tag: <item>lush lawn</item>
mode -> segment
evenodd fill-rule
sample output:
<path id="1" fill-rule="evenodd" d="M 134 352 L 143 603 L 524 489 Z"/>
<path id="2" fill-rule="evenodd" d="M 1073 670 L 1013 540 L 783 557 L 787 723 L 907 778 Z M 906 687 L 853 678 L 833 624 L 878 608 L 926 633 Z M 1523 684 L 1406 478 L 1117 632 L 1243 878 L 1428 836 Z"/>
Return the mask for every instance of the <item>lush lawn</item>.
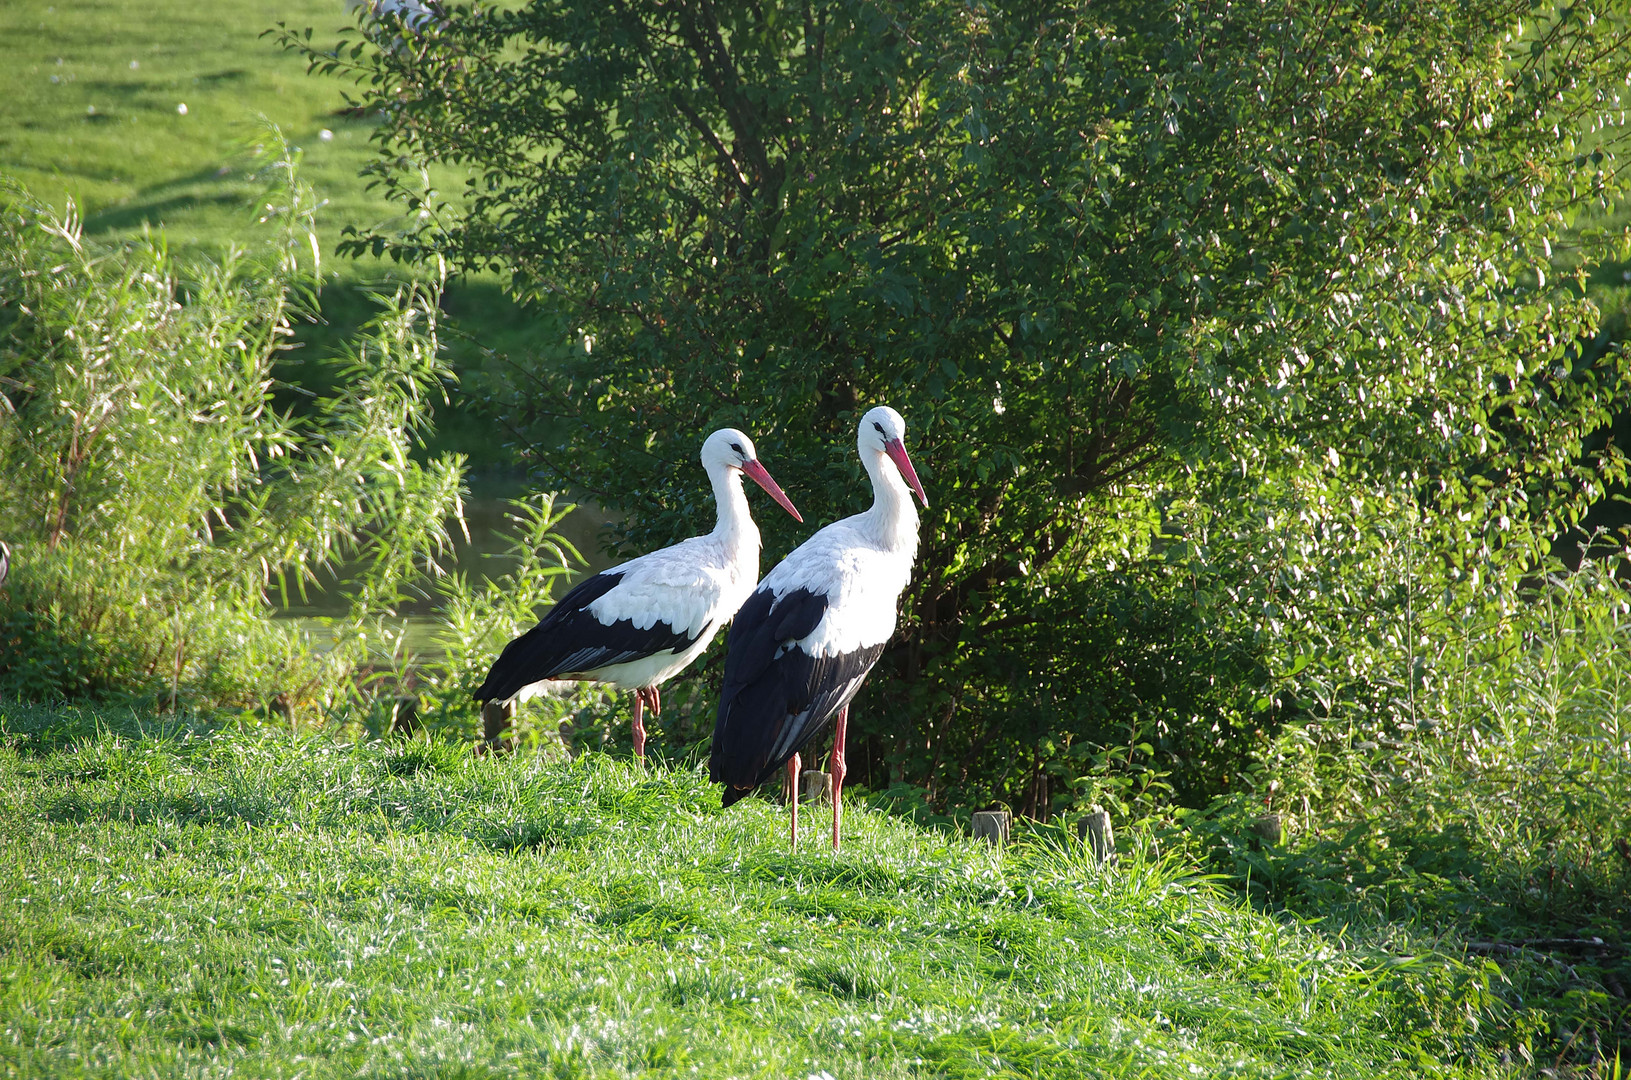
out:
<path id="1" fill-rule="evenodd" d="M 288 0 L 275 4 L 195 0 L 135 5 L 106 0 L 18 0 L 0 7 L 0 87 L 7 103 L 0 115 L 0 167 L 50 202 L 75 199 L 92 233 L 115 232 L 160 222 L 184 242 L 228 243 L 245 219 L 247 147 L 257 139 L 263 116 L 305 150 L 306 176 L 330 203 L 323 222 L 330 237 L 344 224 L 387 217 L 391 207 L 367 194 L 355 173 L 368 156 L 369 122 L 344 116 L 341 84 L 306 76 L 303 64 L 260 35 L 280 20 L 332 33 L 348 22 L 339 0 Z"/>
<path id="2" fill-rule="evenodd" d="M 1076 846 L 1032 840 L 1000 856 L 982 845 L 857 808 L 839 857 L 819 843 L 819 819 L 805 848 L 789 855 L 779 810 L 756 799 L 724 813 L 698 770 L 660 767 L 646 773 L 605 757 L 553 765 L 537 754 L 477 760 L 465 746 L 345 744 L 331 738 L 185 724 L 146 730 L 119 716 L 95 738 L 75 739 L 110 717 L 5 706 L 0 726 L 0 1063 L 14 1076 L 726 1076 L 1412 1076 L 1460 1070 L 1444 1061 L 1473 1042 L 1483 972 L 1437 955 L 1396 956 L 1351 946 L 1303 925 L 1255 913 L 1182 866 L 1127 854 L 1103 872 Z"/>
<path id="3" fill-rule="evenodd" d="M 351 20 L 340 0 L 284 0 L 271 4 L 234 0 L 166 0 L 148 5 L 104 0 L 9 0 L 0 9 L 0 171 L 59 208 L 72 198 L 90 235 L 114 237 L 161 226 L 173 246 L 219 249 L 243 241 L 253 216 L 253 150 L 271 121 L 303 152 L 302 175 L 324 203 L 317 217 L 325 262 L 323 313 L 330 327 L 305 327 L 300 336 L 317 348 L 341 341 L 374 310 L 359 288 L 403 272 L 387 261 L 339 259 L 333 252 L 344 228 L 397 220 L 398 210 L 368 190 L 358 171 L 371 157 L 372 120 L 348 112 L 341 80 L 307 75 L 304 63 L 263 34 L 281 21 L 294 28 L 313 27 L 315 39 L 332 41 Z M 476 278 L 451 288 L 443 307 L 462 325 L 478 332 L 481 346 L 506 352 L 532 348 L 529 322 L 490 278 Z M 439 425 L 440 446 L 472 452 L 480 465 L 509 463 L 502 431 L 475 416 L 458 394 Z M 483 352 L 450 336 L 455 365 L 468 371 L 481 366 Z M 295 356 L 284 375 L 299 383 L 312 375 Z"/>

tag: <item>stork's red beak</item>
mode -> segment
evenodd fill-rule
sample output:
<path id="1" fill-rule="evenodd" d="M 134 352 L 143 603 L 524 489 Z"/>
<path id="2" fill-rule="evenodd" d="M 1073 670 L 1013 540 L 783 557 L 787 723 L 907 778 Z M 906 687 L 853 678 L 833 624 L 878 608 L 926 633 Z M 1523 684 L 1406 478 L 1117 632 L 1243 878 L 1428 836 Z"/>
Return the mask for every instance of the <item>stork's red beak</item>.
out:
<path id="1" fill-rule="evenodd" d="M 884 449 L 896 465 L 909 487 L 915 492 L 926 509 L 928 505 L 926 495 L 908 456 L 903 443 L 897 438 L 886 441 Z"/>
<path id="2" fill-rule="evenodd" d="M 803 519 L 788 497 L 758 460 L 751 460 L 743 463 L 741 467 L 743 473 L 759 485 L 780 505 L 801 524 Z"/>

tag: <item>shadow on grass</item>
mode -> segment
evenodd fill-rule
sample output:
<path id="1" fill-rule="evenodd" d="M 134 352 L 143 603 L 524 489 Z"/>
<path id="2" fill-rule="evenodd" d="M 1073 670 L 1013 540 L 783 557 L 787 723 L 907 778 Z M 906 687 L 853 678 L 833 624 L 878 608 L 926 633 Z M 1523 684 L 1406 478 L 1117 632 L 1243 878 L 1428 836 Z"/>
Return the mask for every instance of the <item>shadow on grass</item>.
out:
<path id="1" fill-rule="evenodd" d="M 242 204 L 244 190 L 240 184 L 232 187 L 213 191 L 171 195 L 163 198 L 150 198 L 105 210 L 86 219 L 86 233 L 93 235 L 132 231 L 145 226 L 159 227 L 167 214 L 208 205 L 225 206 Z M 202 182 L 189 179 L 165 185 L 173 190 L 180 189 Z M 213 171 L 205 175 L 212 181 L 217 179 Z"/>
<path id="2" fill-rule="evenodd" d="M 124 738 L 169 741 L 187 736 L 213 733 L 225 726 L 221 718 L 188 713 L 155 715 L 150 708 L 133 705 L 124 706 L 63 704 L 43 705 L 0 701 L 0 740 L 25 757 L 43 759 L 68 751 L 76 751 L 87 743 L 111 736 Z"/>
<path id="3" fill-rule="evenodd" d="M 1343 832 L 1271 843 L 1247 830 L 1212 826 L 1209 861 L 1258 911 L 1292 915 L 1342 948 L 1368 942 L 1394 954 L 1440 953 L 1462 962 L 1468 972 L 1485 971 L 1491 993 L 1504 1000 L 1513 1025 L 1537 1006 L 1553 1017 L 1553 1031 L 1539 1043 L 1558 1065 L 1631 1058 L 1631 858 L 1610 841 L 1579 843 L 1582 838 L 1556 835 L 1495 851 L 1465 821 L 1402 813 L 1392 817 L 1375 816 L 1352 824 Z"/>
<path id="4" fill-rule="evenodd" d="M 171 795 L 144 795 L 129 799 L 88 798 L 69 792 L 46 801 L 40 813 L 43 820 L 78 824 L 115 818 L 136 825 L 259 827 L 285 818 L 282 805 L 274 798 L 233 793 L 213 796 L 190 793 Z"/>
<path id="5" fill-rule="evenodd" d="M 258 190 L 246 181 L 247 174 L 240 161 L 230 165 L 203 168 L 144 187 L 130 200 L 86 216 L 83 222 L 84 233 L 93 237 L 132 232 L 145 226 L 162 229 L 167 219 L 178 213 L 205 206 L 242 206 L 247 227 L 250 217 L 250 204 Z"/>

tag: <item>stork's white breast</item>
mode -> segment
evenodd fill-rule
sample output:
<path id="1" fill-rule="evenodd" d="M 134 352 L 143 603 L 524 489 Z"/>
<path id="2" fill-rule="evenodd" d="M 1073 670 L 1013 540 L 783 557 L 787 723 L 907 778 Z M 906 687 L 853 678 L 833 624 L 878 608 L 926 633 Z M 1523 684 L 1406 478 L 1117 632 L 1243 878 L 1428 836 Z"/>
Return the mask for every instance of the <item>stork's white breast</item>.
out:
<path id="1" fill-rule="evenodd" d="M 769 588 L 778 596 L 802 588 L 825 595 L 829 606 L 814 631 L 796 644 L 811 656 L 839 656 L 887 642 L 895 630 L 899 597 L 909 583 L 915 547 L 890 550 L 850 523 L 856 519 L 846 519 L 818 532 L 767 575 L 761 587 Z"/>

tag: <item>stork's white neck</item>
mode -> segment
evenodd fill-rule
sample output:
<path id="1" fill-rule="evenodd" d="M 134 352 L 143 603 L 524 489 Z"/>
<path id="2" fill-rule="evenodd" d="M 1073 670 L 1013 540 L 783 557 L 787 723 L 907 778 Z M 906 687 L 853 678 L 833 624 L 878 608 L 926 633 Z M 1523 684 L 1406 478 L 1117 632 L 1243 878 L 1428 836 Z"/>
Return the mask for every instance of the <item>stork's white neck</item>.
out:
<path id="1" fill-rule="evenodd" d="M 733 553 L 750 550 L 756 559 L 760 543 L 760 533 L 752 519 L 748 502 L 743 489 L 743 474 L 737 469 L 722 466 L 709 471 L 717 508 L 717 522 L 711 536 Z"/>
<path id="2" fill-rule="evenodd" d="M 862 527 L 873 534 L 880 546 L 886 550 L 916 553 L 919 520 L 912 493 L 893 461 L 881 452 L 862 453 L 863 463 L 872 481 L 875 497 L 872 507 L 861 515 Z"/>

